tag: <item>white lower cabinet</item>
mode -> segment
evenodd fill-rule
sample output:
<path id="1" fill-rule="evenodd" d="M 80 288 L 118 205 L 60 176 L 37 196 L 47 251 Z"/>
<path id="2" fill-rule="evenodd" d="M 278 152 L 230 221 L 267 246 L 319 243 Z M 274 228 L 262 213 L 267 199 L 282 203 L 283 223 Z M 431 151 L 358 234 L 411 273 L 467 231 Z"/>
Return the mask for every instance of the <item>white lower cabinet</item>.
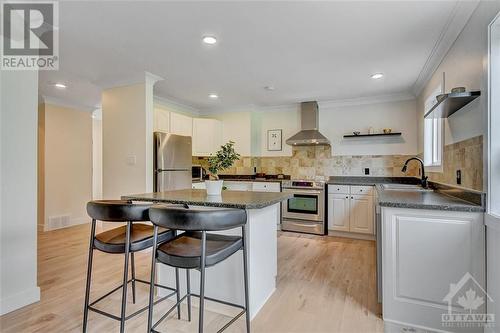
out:
<path id="1" fill-rule="evenodd" d="M 333 230 L 349 232 L 350 221 L 349 195 L 341 194 L 328 194 L 328 229 Z"/>
<path id="2" fill-rule="evenodd" d="M 235 191 L 252 191 L 252 182 L 240 181 L 224 181 L 224 186 L 228 189 L 226 190 Z"/>
<path id="3" fill-rule="evenodd" d="M 343 186 L 329 185 L 328 204 L 328 229 L 334 231 L 369 234 L 374 235 L 374 211 L 373 188 L 370 186 Z"/>
<path id="4" fill-rule="evenodd" d="M 257 192 L 281 192 L 281 188 L 280 183 L 276 182 L 252 182 L 252 191 Z"/>
<path id="5" fill-rule="evenodd" d="M 195 182 L 197 183 L 192 183 L 192 189 L 206 189 L 206 185 L 205 182 Z"/>
<path id="6" fill-rule="evenodd" d="M 483 328 L 470 321 L 471 317 L 453 322 L 453 314 L 486 314 L 485 305 L 488 297 L 485 293 L 485 281 L 484 226 L 482 213 L 476 213 L 382 207 L 382 245 L 383 317 L 386 322 L 419 328 L 423 330 L 461 332 L 482 332 Z M 473 326 L 459 327 L 464 324 Z"/>
<path id="7" fill-rule="evenodd" d="M 238 181 L 224 181 L 224 185 L 228 190 L 235 191 L 242 191 L 265 192 L 281 192 L 281 187 L 279 182 L 260 182 Z M 192 184 L 192 189 L 206 189 L 205 182 L 197 182 Z"/>
<path id="8" fill-rule="evenodd" d="M 350 212 L 349 221 L 349 231 L 354 232 L 370 234 L 374 234 L 374 208 L 373 197 L 369 195 L 351 195 L 349 203 Z"/>

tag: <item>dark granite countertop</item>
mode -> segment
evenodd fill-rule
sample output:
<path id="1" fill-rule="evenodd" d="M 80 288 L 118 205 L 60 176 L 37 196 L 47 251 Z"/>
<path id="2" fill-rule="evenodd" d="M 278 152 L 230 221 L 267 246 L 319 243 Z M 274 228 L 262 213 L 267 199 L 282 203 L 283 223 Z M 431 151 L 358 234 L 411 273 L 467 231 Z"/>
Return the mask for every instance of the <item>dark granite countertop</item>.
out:
<path id="1" fill-rule="evenodd" d="M 442 193 L 438 191 L 420 192 L 414 191 L 392 190 L 384 190 L 380 184 L 376 185 L 378 200 L 378 204 L 382 207 L 409 208 L 420 209 L 442 210 L 447 211 L 480 212 L 484 212 L 485 210 L 483 206 L 471 203 L 471 202 Z"/>
<path id="2" fill-rule="evenodd" d="M 346 185 L 360 185 L 373 186 L 377 184 L 397 183 L 400 184 L 418 184 L 420 179 L 413 177 L 378 177 L 356 176 L 331 176 L 327 182 L 327 184 Z"/>
<path id="3" fill-rule="evenodd" d="M 260 209 L 280 202 L 286 200 L 292 196 L 287 193 L 265 192 L 237 191 L 231 191 L 223 190 L 221 196 L 207 196 L 206 190 L 187 189 L 185 190 L 179 190 L 129 195 L 122 196 L 122 199 L 126 200 L 183 204 L 202 206 L 230 208 L 249 209 Z"/>
<path id="4" fill-rule="evenodd" d="M 290 176 L 285 174 L 284 178 L 277 178 L 274 176 L 262 178 L 257 178 L 253 175 L 219 175 L 219 179 L 221 180 L 235 182 L 273 182 L 280 183 L 285 180 L 290 180 Z M 205 178 L 204 180 L 196 180 L 192 182 L 194 183 L 205 182 Z"/>
<path id="5" fill-rule="evenodd" d="M 377 193 L 377 202 L 379 206 L 386 207 L 440 210 L 471 212 L 485 212 L 484 199 L 484 193 L 480 192 L 433 182 L 430 182 L 430 186 L 436 190 L 433 191 L 423 192 L 400 190 L 387 190 L 382 187 L 382 184 L 394 183 L 401 184 L 418 184 L 420 179 L 413 177 L 348 177 L 336 176 L 329 179 L 328 184 L 345 185 L 364 185 L 375 186 Z"/>

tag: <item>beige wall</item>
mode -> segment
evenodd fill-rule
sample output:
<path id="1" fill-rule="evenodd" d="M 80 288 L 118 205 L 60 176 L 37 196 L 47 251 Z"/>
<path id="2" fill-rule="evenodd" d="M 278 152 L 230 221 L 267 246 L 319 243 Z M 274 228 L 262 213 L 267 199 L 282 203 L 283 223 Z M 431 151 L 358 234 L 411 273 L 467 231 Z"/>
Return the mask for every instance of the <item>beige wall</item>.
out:
<path id="1" fill-rule="evenodd" d="M 145 90 L 144 83 L 130 86 L 114 88 L 103 91 L 102 98 L 102 123 L 103 145 L 103 197 L 109 199 L 118 199 L 125 194 L 144 192 L 146 188 L 145 181 L 146 164 L 145 139 Z"/>
<path id="2" fill-rule="evenodd" d="M 48 230 L 65 226 L 87 222 L 86 204 L 92 197 L 92 120 L 90 112 L 73 109 L 49 104 L 45 104 L 44 112 L 45 116 L 44 131 L 45 135 L 44 156 L 44 172 L 45 176 L 44 183 L 45 193 L 44 197 L 45 223 L 45 229 Z M 69 216 L 69 221 L 56 220 L 51 223 L 52 217 Z"/>
<path id="3" fill-rule="evenodd" d="M 93 165 L 92 186 L 92 198 L 95 200 L 102 199 L 102 117 L 100 113 L 101 112 L 97 112 L 92 119 L 92 132 L 93 152 L 92 161 Z"/>

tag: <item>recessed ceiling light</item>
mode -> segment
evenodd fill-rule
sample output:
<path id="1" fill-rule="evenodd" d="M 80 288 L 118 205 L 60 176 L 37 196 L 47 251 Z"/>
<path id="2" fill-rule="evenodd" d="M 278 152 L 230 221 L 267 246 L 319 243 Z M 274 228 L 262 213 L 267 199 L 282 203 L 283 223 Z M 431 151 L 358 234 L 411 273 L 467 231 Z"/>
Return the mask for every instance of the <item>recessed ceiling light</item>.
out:
<path id="1" fill-rule="evenodd" d="M 371 78 L 374 79 L 379 79 L 383 77 L 385 75 L 382 73 L 375 73 L 371 75 Z"/>
<path id="2" fill-rule="evenodd" d="M 65 84 L 61 83 L 55 83 L 54 85 L 56 88 L 63 89 L 67 88 L 67 86 Z"/>
<path id="3" fill-rule="evenodd" d="M 202 39 L 202 41 L 206 44 L 212 45 L 217 43 L 217 38 L 213 36 L 204 36 Z"/>
<path id="4" fill-rule="evenodd" d="M 264 89 L 270 91 L 274 91 L 275 89 L 275 87 L 271 85 L 267 85 L 269 86 L 265 86 Z"/>
<path id="5" fill-rule="evenodd" d="M 219 98 L 219 96 L 217 94 L 213 93 L 212 93 L 207 96 L 211 99 L 215 99 L 214 100 Z"/>

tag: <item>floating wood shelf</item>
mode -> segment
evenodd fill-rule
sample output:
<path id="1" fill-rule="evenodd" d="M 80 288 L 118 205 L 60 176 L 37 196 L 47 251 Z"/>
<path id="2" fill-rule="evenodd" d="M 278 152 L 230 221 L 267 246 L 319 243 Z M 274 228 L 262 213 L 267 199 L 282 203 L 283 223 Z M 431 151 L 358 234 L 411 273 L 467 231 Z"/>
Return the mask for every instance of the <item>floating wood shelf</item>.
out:
<path id="1" fill-rule="evenodd" d="M 369 137 L 389 137 L 400 136 L 403 134 L 400 132 L 393 132 L 389 133 L 381 133 L 369 134 L 365 134 L 353 135 L 355 134 L 349 135 L 345 135 L 342 137 L 346 138 L 350 138 Z"/>
<path id="2" fill-rule="evenodd" d="M 444 94 L 438 95 L 436 98 L 438 102 L 425 114 L 424 118 L 446 118 L 450 116 L 468 104 L 481 95 L 481 91 L 472 91 L 470 92 L 465 92 Z"/>

